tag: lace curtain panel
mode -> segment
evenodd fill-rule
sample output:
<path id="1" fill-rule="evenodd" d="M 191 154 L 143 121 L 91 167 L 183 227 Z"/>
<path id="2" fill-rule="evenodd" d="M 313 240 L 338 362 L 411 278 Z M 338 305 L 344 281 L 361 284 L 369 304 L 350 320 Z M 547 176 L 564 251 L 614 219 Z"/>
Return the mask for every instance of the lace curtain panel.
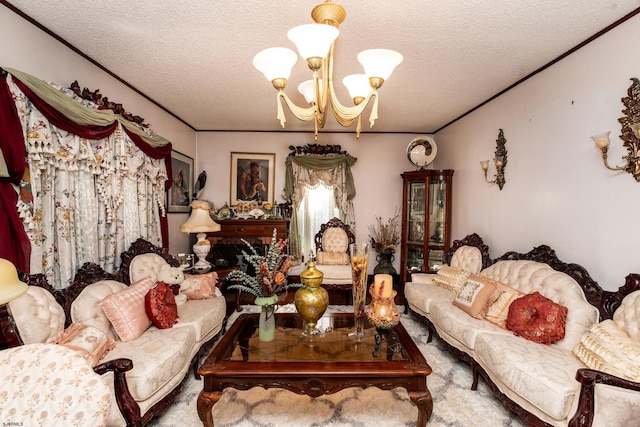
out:
<path id="1" fill-rule="evenodd" d="M 94 139 L 76 134 L 69 123 L 49 111 L 40 110 L 26 86 L 9 74 L 6 79 L 23 133 L 23 140 L 33 201 L 28 204 L 18 196 L 16 206 L 31 245 L 30 274 L 41 273 L 58 289 L 71 285 L 76 270 L 86 262 L 95 262 L 107 271 L 114 271 L 119 261 L 116 256 L 140 237 L 162 247 L 161 218 L 164 214 L 165 198 L 165 182 L 168 176 L 165 164 L 166 154 L 172 152 L 170 143 L 158 150 L 151 146 L 140 146 L 140 135 L 133 133 L 118 120 L 102 126 L 86 126 L 107 135 Z M 78 104 L 91 116 L 92 103 L 78 98 L 70 91 L 55 86 L 55 90 L 72 104 Z M 80 135 L 86 129 L 80 126 Z"/>
<path id="2" fill-rule="evenodd" d="M 290 227 L 290 248 L 291 254 L 299 259 L 302 255 L 302 246 L 301 221 L 298 212 L 302 200 L 308 187 L 313 187 L 322 182 L 326 185 L 332 187 L 334 191 L 335 203 L 340 212 L 340 219 L 349 226 L 355 233 L 355 219 L 352 200 L 355 195 L 355 186 L 351 172 L 351 166 L 358 160 L 350 155 L 341 155 L 337 156 L 290 156 L 286 158 L 285 194 L 292 200 L 293 206 Z"/>

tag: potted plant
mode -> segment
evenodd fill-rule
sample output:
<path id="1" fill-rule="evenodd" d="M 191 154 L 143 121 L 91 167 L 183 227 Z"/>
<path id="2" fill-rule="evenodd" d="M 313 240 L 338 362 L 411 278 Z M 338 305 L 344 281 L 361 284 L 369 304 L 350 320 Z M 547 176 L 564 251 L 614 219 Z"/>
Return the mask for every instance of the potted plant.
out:
<path id="1" fill-rule="evenodd" d="M 371 240 L 371 246 L 378 254 L 377 258 L 378 263 L 374 269 L 374 274 L 398 274 L 392 264 L 394 258 L 393 256 L 400 242 L 400 216 L 397 210 L 393 217 L 389 218 L 384 222 L 381 217 L 376 217 L 376 223 L 369 226 L 369 236 Z"/>
<path id="2" fill-rule="evenodd" d="M 234 270 L 228 274 L 227 281 L 232 283 L 228 288 L 250 293 L 256 297 L 255 304 L 262 307 L 260 316 L 259 335 L 261 341 L 272 341 L 275 337 L 275 320 L 273 315 L 278 296 L 289 289 L 301 287 L 301 284 L 290 284 L 287 280 L 287 272 L 292 264 L 292 259 L 286 252 L 288 239 L 277 239 L 277 229 L 274 228 L 271 243 L 268 248 L 266 255 L 260 255 L 253 246 L 243 239 L 243 241 L 249 249 L 249 253 L 242 250 L 243 259 L 253 268 L 256 274 L 252 275 L 244 271 Z"/>

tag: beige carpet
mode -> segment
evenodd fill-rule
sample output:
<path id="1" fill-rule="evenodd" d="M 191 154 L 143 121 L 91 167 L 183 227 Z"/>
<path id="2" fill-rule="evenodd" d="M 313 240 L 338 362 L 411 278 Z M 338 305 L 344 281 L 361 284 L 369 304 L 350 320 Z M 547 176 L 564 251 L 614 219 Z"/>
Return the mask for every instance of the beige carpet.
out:
<path id="1" fill-rule="evenodd" d="M 300 395 L 284 390 L 255 388 L 245 391 L 227 389 L 213 410 L 213 417 L 216 427 L 300 427 L 304 426 L 331 427 L 401 427 L 416 426 L 417 410 L 410 400 L 406 391 L 401 388 L 386 392 L 375 388 L 362 389 L 350 388 L 334 394 L 315 398 Z M 426 327 L 403 314 L 401 321 L 425 356 L 433 370 L 427 381 L 434 400 L 434 410 L 428 426 L 477 427 L 523 427 L 523 423 L 495 400 L 482 381 L 476 392 L 469 389 L 472 380 L 469 366 L 456 360 L 447 352 L 440 349 L 436 342 L 427 343 Z M 152 420 L 150 427 L 202 426 L 197 414 L 196 400 L 202 385 L 191 376 L 176 399 L 175 403 L 159 418 Z M 329 311 L 345 311 L 351 308 L 343 306 L 330 306 Z M 282 306 L 279 311 L 296 311 L 292 306 Z M 238 316 L 235 312 L 230 319 L 230 324 Z M 247 306 L 244 312 L 251 311 L 256 307 Z"/>

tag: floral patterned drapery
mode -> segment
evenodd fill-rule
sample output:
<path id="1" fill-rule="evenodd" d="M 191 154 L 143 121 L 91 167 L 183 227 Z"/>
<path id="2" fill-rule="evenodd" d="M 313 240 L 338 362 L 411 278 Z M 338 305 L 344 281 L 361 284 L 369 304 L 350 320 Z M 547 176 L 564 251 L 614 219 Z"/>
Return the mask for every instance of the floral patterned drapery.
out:
<path id="1" fill-rule="evenodd" d="M 86 261 L 96 262 L 107 271 L 115 271 L 118 254 L 126 249 L 132 242 L 141 237 L 157 245 L 162 245 L 161 217 L 164 213 L 166 171 L 164 154 L 171 151 L 171 144 L 158 150 L 145 144 L 118 120 L 103 126 L 81 126 L 36 107 L 37 102 L 24 93 L 29 90 L 9 73 L 5 80 L 14 101 L 19 121 L 22 129 L 33 202 L 28 204 L 18 198 L 17 209 L 31 243 L 30 274 L 43 273 L 56 288 L 63 288 L 69 286 L 77 269 Z M 76 125 L 81 133 L 87 128 L 98 133 L 98 140 L 74 133 Z M 91 108 L 90 102 L 76 99 L 72 92 L 55 88 L 66 95 L 71 103 L 81 102 Z M 2 141 L 3 150 L 7 143 Z"/>
<path id="2" fill-rule="evenodd" d="M 292 199 L 293 206 L 290 227 L 290 248 L 291 254 L 297 257 L 301 256 L 301 238 L 297 211 L 308 187 L 317 185 L 321 181 L 334 188 L 335 203 L 341 213 L 341 220 L 355 232 L 355 218 L 352 200 L 355 195 L 355 187 L 350 167 L 358 160 L 350 155 L 344 155 L 316 156 L 310 155 L 308 156 L 288 156 L 286 162 L 285 192 L 287 197 Z"/>

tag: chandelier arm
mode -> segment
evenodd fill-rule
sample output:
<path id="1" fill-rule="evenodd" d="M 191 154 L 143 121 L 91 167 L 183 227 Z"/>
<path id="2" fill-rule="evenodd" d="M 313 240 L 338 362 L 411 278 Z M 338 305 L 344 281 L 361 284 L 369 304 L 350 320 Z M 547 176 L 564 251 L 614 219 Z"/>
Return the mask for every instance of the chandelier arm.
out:
<path id="1" fill-rule="evenodd" d="M 304 108 L 297 106 L 281 89 L 278 93 L 278 117 L 283 128 L 285 127 L 284 123 L 286 122 L 284 111 L 282 107 L 282 100 L 286 104 L 295 117 L 300 120 L 307 121 L 313 120 L 315 118 L 316 110 L 314 106 Z"/>
<path id="2" fill-rule="evenodd" d="M 341 104 L 332 90 L 330 100 L 336 120 L 344 127 L 351 125 L 356 118 L 361 115 L 364 110 L 369 104 L 371 100 L 375 97 L 369 121 L 371 128 L 377 118 L 377 91 L 373 90 L 360 104 L 351 107 L 347 107 Z"/>

